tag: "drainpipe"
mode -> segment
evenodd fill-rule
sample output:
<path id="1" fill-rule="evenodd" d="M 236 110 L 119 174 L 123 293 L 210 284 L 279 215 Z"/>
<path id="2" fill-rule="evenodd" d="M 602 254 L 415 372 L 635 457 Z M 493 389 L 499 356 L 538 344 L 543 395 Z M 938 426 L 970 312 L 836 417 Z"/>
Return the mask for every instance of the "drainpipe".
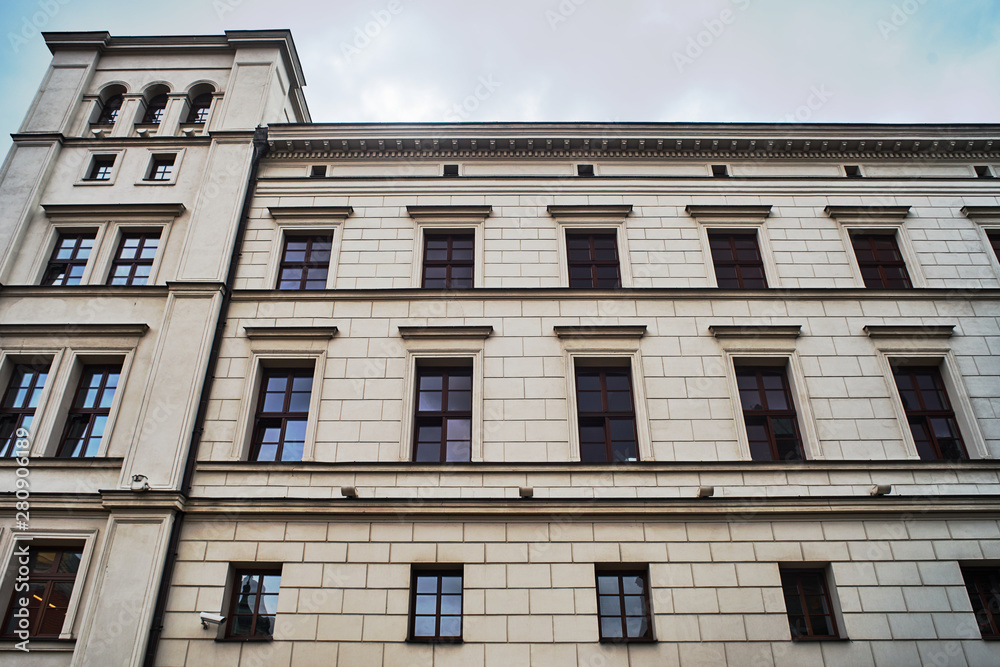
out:
<path id="1" fill-rule="evenodd" d="M 222 299 L 195 422 L 180 489 L 182 507 L 187 500 L 196 466 L 198 451 L 203 433 L 206 414 L 231 301 L 231 286 L 234 282 L 255 188 L 260 161 L 268 153 L 267 128 L 258 126 L 255 130 L 253 138 L 253 154 L 243 203 L 226 279 L 222 289 Z M 163 626 L 163 621 L 182 527 L 186 512 L 181 510 L 175 512 L 159 586 L 143 666 L 153 667 Z"/>

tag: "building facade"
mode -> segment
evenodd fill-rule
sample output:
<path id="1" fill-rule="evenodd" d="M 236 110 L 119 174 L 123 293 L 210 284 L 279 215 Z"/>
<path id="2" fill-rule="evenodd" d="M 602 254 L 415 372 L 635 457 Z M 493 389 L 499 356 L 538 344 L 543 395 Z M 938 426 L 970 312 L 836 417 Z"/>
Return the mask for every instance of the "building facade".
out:
<path id="1" fill-rule="evenodd" d="M 1000 628 L 1000 361 L 1000 157 L 996 126 L 637 124 L 313 124 L 301 96 L 302 76 L 287 32 L 254 32 L 181 39 L 49 34 L 54 63 L 3 170 L 5 260 L 0 305 L 4 424 L 26 419 L 31 460 L 2 462 L 9 520 L 0 536 L 6 653 L 27 664 L 268 665 L 996 665 Z M 30 537 L 31 582 L 55 611 L 26 605 L 37 626 L 29 655 L 15 654 L 17 563 Z M 30 528 L 18 529 L 16 483 L 30 469 Z M 157 119 L 158 86 L 170 88 Z"/>

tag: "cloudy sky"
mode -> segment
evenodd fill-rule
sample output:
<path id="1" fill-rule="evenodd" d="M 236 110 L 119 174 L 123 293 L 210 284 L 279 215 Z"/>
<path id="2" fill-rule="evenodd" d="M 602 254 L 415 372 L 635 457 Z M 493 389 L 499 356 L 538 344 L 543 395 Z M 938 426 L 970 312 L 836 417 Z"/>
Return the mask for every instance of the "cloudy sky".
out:
<path id="1" fill-rule="evenodd" d="M 0 132 L 4 137 L 17 129 L 50 59 L 39 31 L 107 30 L 114 35 L 220 33 L 227 29 L 290 28 L 307 77 L 306 96 L 315 122 L 392 121 L 541 121 L 1000 122 L 1000 0 L 280 0 L 171 0 L 161 3 L 109 0 L 1 0 L 0 73 L 6 94 L 0 109 Z"/>

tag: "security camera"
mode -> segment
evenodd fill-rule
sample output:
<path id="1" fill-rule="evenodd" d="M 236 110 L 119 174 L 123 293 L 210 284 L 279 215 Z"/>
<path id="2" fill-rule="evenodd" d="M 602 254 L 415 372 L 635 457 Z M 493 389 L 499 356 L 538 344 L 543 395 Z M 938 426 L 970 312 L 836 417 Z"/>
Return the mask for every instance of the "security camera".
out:
<path id="1" fill-rule="evenodd" d="M 224 616 L 207 612 L 200 612 L 200 618 L 203 628 L 207 628 L 208 624 L 217 625 L 221 624 L 225 620 Z"/>

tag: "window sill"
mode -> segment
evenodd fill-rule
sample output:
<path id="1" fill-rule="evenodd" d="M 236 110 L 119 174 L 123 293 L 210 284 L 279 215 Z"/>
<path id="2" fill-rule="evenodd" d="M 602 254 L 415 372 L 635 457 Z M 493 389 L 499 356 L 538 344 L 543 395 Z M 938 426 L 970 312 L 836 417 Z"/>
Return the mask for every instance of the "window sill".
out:
<path id="1" fill-rule="evenodd" d="M 70 653 L 74 651 L 76 642 L 75 638 L 68 639 L 50 638 L 30 638 L 27 645 L 32 653 Z M 22 643 L 20 639 L 5 638 L 0 638 L 0 653 L 10 652 L 25 653 L 20 649 L 15 645 Z"/>
<path id="2" fill-rule="evenodd" d="M 269 643 L 274 641 L 273 635 L 268 637 L 217 637 L 214 641 L 221 643 Z"/>
<path id="3" fill-rule="evenodd" d="M 617 639 L 601 638 L 598 643 L 605 645 L 622 645 L 645 644 L 656 644 L 658 641 L 654 638 L 650 638 L 646 639 L 642 638 Z"/>
<path id="4" fill-rule="evenodd" d="M 445 638 L 433 639 L 415 638 L 411 637 L 406 640 L 407 643 L 418 644 L 443 645 L 459 645 L 465 643 L 462 638 L 449 639 Z"/>
<path id="5" fill-rule="evenodd" d="M 792 637 L 791 641 L 795 643 L 804 643 L 827 642 L 849 642 L 851 641 L 849 637 Z"/>

